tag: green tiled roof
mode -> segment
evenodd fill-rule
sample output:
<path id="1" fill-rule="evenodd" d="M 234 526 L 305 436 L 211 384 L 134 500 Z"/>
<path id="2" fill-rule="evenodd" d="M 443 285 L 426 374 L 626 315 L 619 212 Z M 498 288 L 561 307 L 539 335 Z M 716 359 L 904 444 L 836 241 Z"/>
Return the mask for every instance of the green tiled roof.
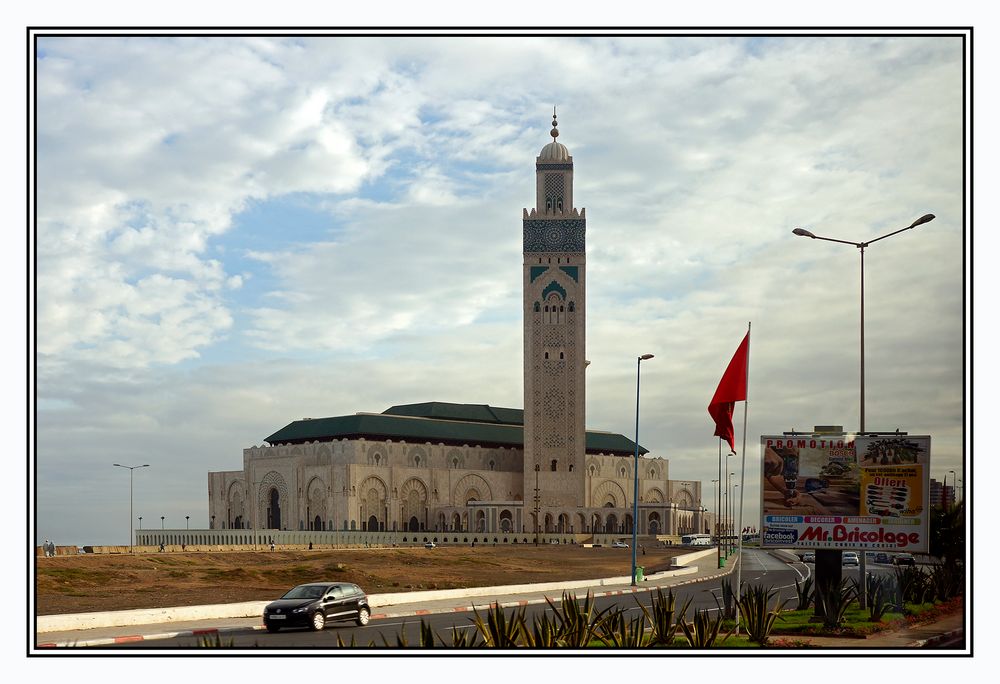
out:
<path id="1" fill-rule="evenodd" d="M 393 406 L 381 414 L 364 414 L 294 421 L 265 439 L 268 444 L 291 443 L 362 437 L 368 439 L 390 439 L 418 443 L 422 442 L 477 445 L 491 447 L 523 448 L 523 410 L 484 405 L 427 402 L 425 403 Z M 586 452 L 591 453 L 634 454 L 635 443 L 622 435 L 608 432 L 586 431 Z M 640 445 L 639 452 L 644 454 L 649 452 Z"/>

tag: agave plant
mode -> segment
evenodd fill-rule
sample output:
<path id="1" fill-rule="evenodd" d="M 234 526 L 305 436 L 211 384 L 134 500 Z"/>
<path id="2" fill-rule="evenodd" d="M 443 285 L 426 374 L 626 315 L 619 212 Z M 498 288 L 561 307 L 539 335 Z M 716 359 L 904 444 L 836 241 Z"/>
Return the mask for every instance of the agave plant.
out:
<path id="1" fill-rule="evenodd" d="M 773 607 L 769 607 L 770 600 L 779 594 L 773 587 L 766 588 L 762 585 L 756 585 L 745 588 L 741 596 L 737 601 L 740 611 L 741 622 L 746 630 L 750 641 L 763 645 L 767 643 L 770 633 L 782 610 L 787 601 L 777 601 Z"/>
<path id="2" fill-rule="evenodd" d="M 880 622 L 884 615 L 894 607 L 895 585 L 890 577 L 880 577 L 870 574 L 866 577 L 868 598 L 869 622 Z"/>
<path id="3" fill-rule="evenodd" d="M 487 611 L 485 620 L 473 606 L 474 623 L 479 634 L 483 641 L 483 646 L 494 648 L 502 648 L 517 647 L 519 643 L 519 638 L 524 628 L 524 607 L 513 610 L 509 616 L 498 603 L 492 603 Z"/>
<path id="4" fill-rule="evenodd" d="M 646 615 L 641 613 L 637 614 L 632 619 L 626 618 L 625 610 L 619 609 L 605 616 L 597 627 L 597 638 L 606 645 L 621 648 L 639 648 L 644 645 L 646 633 Z"/>
<path id="5" fill-rule="evenodd" d="M 610 607 L 596 613 L 595 601 L 592 593 L 588 591 L 585 598 L 581 601 L 576 598 L 575 594 L 564 592 L 558 606 L 551 599 L 545 598 L 554 614 L 557 625 L 557 637 L 563 646 L 575 648 L 583 648 L 596 638 L 597 627 L 611 609 Z"/>
<path id="6" fill-rule="evenodd" d="M 695 610 L 693 622 L 688 623 L 683 614 L 680 621 L 681 629 L 690 646 L 694 648 L 708 648 L 713 646 L 718 638 L 724 617 L 720 614 L 713 618 L 708 610 Z M 732 631 L 723 636 L 723 641 L 729 637 Z"/>
<path id="7" fill-rule="evenodd" d="M 732 584 L 731 582 L 724 580 L 721 583 L 722 602 L 720 603 L 719 597 L 713 593 L 713 598 L 715 599 L 717 606 L 720 610 L 724 619 L 735 619 L 736 615 L 736 599 Z"/>
<path id="8" fill-rule="evenodd" d="M 530 630 L 526 624 L 522 624 L 522 639 L 525 646 L 536 648 L 552 648 L 559 647 L 564 645 L 560 638 L 559 629 L 554 619 L 550 618 L 546 612 L 534 617 Z"/>
<path id="9" fill-rule="evenodd" d="M 798 580 L 795 581 L 798 600 L 797 606 L 797 610 L 808 610 L 814 599 L 815 593 L 813 589 L 813 578 L 810 576 L 803 581 L 801 585 Z"/>
<path id="10" fill-rule="evenodd" d="M 831 583 L 821 591 L 817 592 L 817 600 L 821 603 L 824 617 L 824 626 L 828 628 L 835 628 L 840 625 L 848 608 L 857 595 L 856 587 L 849 585 L 848 580 L 843 580 L 837 585 Z"/>
<path id="11" fill-rule="evenodd" d="M 651 606 L 649 610 L 636 600 L 650 625 L 650 631 L 646 646 L 663 646 L 672 644 L 680 624 L 673 621 L 676 610 L 676 600 L 670 588 L 665 596 L 661 589 L 657 588 L 656 593 L 652 595 Z M 679 612 L 681 616 L 685 615 L 692 600 L 690 596 L 685 602 Z"/>

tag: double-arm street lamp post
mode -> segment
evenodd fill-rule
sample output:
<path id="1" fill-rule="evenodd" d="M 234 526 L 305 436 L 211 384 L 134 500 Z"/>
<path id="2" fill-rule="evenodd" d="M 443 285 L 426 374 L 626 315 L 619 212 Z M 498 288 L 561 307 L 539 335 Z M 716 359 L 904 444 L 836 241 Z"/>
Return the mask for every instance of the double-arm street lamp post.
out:
<path id="1" fill-rule="evenodd" d="M 798 236 L 850 245 L 858 248 L 860 255 L 860 411 L 860 427 L 859 434 L 865 434 L 865 328 L 864 305 L 864 249 L 873 243 L 924 224 L 934 220 L 935 215 L 928 213 L 913 221 L 910 225 L 865 242 L 855 242 L 819 236 L 803 228 L 796 228 L 791 232 Z M 859 603 L 862 608 L 867 608 L 866 581 L 861 581 L 860 586 Z M 859 571 L 863 580 L 866 575 L 866 555 L 863 550 L 860 556 L 860 566 Z"/>
<path id="2" fill-rule="evenodd" d="M 128 466 L 116 463 L 112 466 L 126 468 L 130 471 L 130 501 L 129 524 L 129 542 L 130 553 L 134 553 L 133 542 L 133 530 L 131 522 L 133 518 L 133 471 L 136 469 L 149 467 L 149 464 L 145 464 L 136 466 Z M 141 517 L 140 519 L 140 527 L 141 525 Z"/>
<path id="3" fill-rule="evenodd" d="M 654 354 L 645 354 L 637 357 L 637 375 L 636 408 L 635 450 L 633 476 L 634 481 L 633 504 L 632 536 L 631 561 L 631 586 L 636 586 L 636 563 L 637 559 L 636 555 L 638 520 L 638 476 L 639 466 L 638 462 L 639 454 L 639 440 L 638 436 L 639 424 L 639 402 L 640 370 L 642 361 L 654 358 Z"/>

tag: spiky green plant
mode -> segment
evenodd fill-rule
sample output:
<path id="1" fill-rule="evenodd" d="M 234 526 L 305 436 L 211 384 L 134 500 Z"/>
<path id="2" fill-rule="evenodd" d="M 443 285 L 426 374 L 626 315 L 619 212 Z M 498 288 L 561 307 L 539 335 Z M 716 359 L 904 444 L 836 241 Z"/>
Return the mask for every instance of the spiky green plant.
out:
<path id="1" fill-rule="evenodd" d="M 641 612 L 631 618 L 627 618 L 625 610 L 619 608 L 606 616 L 597 626 L 597 637 L 604 645 L 620 648 L 639 648 L 644 645 L 646 633 L 646 616 Z"/>
<path id="2" fill-rule="evenodd" d="M 808 610 L 813 601 L 815 594 L 813 587 L 813 577 L 808 577 L 800 584 L 798 580 L 795 580 L 797 597 L 798 597 L 797 610 Z"/>
<path id="3" fill-rule="evenodd" d="M 676 600 L 670 588 L 665 596 L 661 589 L 657 588 L 655 593 L 651 597 L 651 605 L 648 610 L 636 599 L 650 625 L 650 631 L 647 643 L 650 647 L 670 645 L 673 641 L 679 628 L 679 623 L 673 620 L 676 613 Z M 685 602 L 679 612 L 681 616 L 685 615 L 693 597 L 689 597 Z"/>
<path id="4" fill-rule="evenodd" d="M 341 634 L 337 633 L 337 647 L 348 647 L 352 648 L 356 647 L 356 640 L 354 635 L 352 634 L 351 638 L 350 643 L 345 643 L 343 639 Z M 374 642 L 370 642 L 370 646 L 375 646 Z"/>
<path id="5" fill-rule="evenodd" d="M 484 620 L 477 609 L 473 607 L 475 625 L 479 635 L 483 640 L 483 646 L 493 648 L 504 648 L 517 647 L 519 643 L 519 638 L 525 628 L 524 623 L 524 607 L 512 610 L 509 616 L 498 603 L 492 603 L 486 612 Z"/>
<path id="6" fill-rule="evenodd" d="M 522 630 L 522 641 L 526 646 L 536 648 L 556 648 L 564 645 L 560 639 L 558 626 L 555 621 L 544 612 L 533 618 L 531 628 L 524 624 Z"/>
<path id="7" fill-rule="evenodd" d="M 564 592 L 558 605 L 552 600 L 546 597 L 547 602 L 552 610 L 557 624 L 557 637 L 564 646 L 574 648 L 583 648 L 596 638 L 596 630 L 597 626 L 611 609 L 607 608 L 602 611 L 596 611 L 596 606 L 592 592 L 588 591 L 585 598 L 581 601 L 573 593 Z"/>
<path id="8" fill-rule="evenodd" d="M 894 570 L 897 583 L 904 602 L 915 603 L 925 603 L 933 593 L 933 589 L 929 586 L 928 577 L 921 569 L 915 566 L 896 566 Z"/>
<path id="9" fill-rule="evenodd" d="M 840 625 L 848 608 L 857 595 L 856 587 L 850 585 L 846 579 L 837 585 L 830 583 L 817 593 L 817 599 L 822 605 L 824 620 L 824 626 L 828 628 L 835 628 Z"/>
<path id="10" fill-rule="evenodd" d="M 231 637 L 228 641 L 223 642 L 220 635 L 217 633 L 210 635 L 202 635 L 199 640 L 198 646 L 201 648 L 230 648 L 234 647 L 234 641 Z"/>
<path id="11" fill-rule="evenodd" d="M 726 619 L 735 619 L 736 615 L 736 596 L 731 582 L 726 580 L 722 580 L 721 585 L 722 602 L 719 598 L 713 591 L 713 597 L 725 620 Z"/>
<path id="12" fill-rule="evenodd" d="M 882 620 L 883 616 L 893 608 L 894 583 L 890 577 L 878 577 L 869 573 L 867 577 L 867 587 L 869 618 L 870 622 L 878 622 Z"/>
<path id="13" fill-rule="evenodd" d="M 710 611 L 706 610 L 701 611 L 696 610 L 692 622 L 687 622 L 683 613 L 680 620 L 680 626 L 689 645 L 693 648 L 709 648 L 714 646 L 719 636 L 724 618 L 723 614 L 718 614 L 714 618 L 710 616 Z M 731 632 L 722 637 L 724 642 Z"/>
<path id="14" fill-rule="evenodd" d="M 780 618 L 780 613 L 787 601 L 777 600 L 773 607 L 769 606 L 771 599 L 777 596 L 779 592 L 772 587 L 766 588 L 762 585 L 753 585 L 745 588 L 737 603 L 740 610 L 740 620 L 744 627 L 751 642 L 765 645 L 776 621 Z"/>

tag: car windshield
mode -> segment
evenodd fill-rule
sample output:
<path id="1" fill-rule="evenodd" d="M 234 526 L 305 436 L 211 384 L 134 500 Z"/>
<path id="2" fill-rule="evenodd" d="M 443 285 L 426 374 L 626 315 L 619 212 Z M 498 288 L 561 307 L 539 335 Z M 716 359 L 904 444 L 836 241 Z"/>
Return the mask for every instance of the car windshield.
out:
<path id="1" fill-rule="evenodd" d="M 301 585 L 294 588 L 281 597 L 283 599 L 317 599 L 322 597 L 326 587 L 319 585 Z"/>

